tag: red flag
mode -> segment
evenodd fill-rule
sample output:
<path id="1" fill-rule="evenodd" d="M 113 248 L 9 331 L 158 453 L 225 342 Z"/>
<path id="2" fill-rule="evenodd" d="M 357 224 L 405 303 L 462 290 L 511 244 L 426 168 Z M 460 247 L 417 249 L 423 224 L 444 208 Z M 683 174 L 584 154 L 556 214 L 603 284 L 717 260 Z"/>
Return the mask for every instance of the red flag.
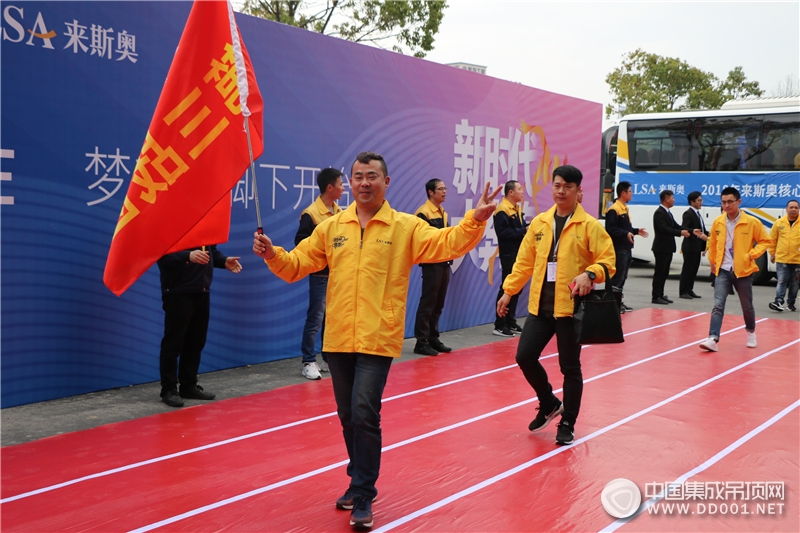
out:
<path id="1" fill-rule="evenodd" d="M 197 0 L 193 5 L 148 131 L 118 220 L 108 255 L 104 276 L 106 287 L 119 296 L 165 253 L 207 244 L 227 242 L 230 224 L 230 192 L 250 164 L 244 120 L 249 115 L 253 157 L 258 158 L 262 152 L 263 104 L 249 57 L 239 34 L 229 2 Z"/>

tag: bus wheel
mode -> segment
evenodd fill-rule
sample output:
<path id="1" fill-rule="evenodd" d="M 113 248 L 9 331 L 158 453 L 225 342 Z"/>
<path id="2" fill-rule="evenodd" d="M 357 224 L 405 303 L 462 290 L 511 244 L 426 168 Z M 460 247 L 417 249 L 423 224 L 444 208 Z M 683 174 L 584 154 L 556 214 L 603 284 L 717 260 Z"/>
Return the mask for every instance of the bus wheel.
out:
<path id="1" fill-rule="evenodd" d="M 773 273 L 769 271 L 768 266 L 767 257 L 768 253 L 763 253 L 760 257 L 756 259 L 756 263 L 760 271 L 754 274 L 753 284 L 757 285 L 766 285 L 770 281 L 773 276 Z"/>

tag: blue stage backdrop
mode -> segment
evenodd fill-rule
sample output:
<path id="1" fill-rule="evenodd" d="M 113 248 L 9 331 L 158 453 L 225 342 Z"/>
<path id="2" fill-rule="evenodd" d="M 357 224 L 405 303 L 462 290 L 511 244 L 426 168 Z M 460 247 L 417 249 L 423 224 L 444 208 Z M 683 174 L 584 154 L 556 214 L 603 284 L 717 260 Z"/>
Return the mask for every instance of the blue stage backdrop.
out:
<path id="1" fill-rule="evenodd" d="M 163 325 L 158 272 L 155 265 L 119 299 L 101 281 L 110 241 L 132 173 L 191 4 L 187 2 L 8 2 L 2 7 L 2 199 L 2 407 L 158 380 L 158 356 Z M 425 201 L 424 183 L 432 177 L 443 179 L 449 190 L 445 207 L 455 223 L 474 202 L 486 180 L 498 185 L 515 178 L 525 184 L 527 217 L 552 206 L 548 178 L 553 166 L 566 161 L 584 170 L 585 206 L 598 206 L 600 105 L 238 14 L 241 33 L 252 58 L 264 101 L 264 152 L 256 165 L 264 229 L 277 244 L 291 249 L 300 213 L 316 196 L 315 173 L 329 165 L 348 173 L 355 154 L 366 149 L 384 154 L 392 180 L 386 197 L 394 208 L 411 213 Z M 251 250 L 255 219 L 251 174 L 246 173 L 232 192 L 231 240 L 219 246 L 226 255 L 242 255 L 243 272 L 237 277 L 224 270 L 215 271 L 208 342 L 203 354 L 201 372 L 298 356 L 307 303 L 307 281 L 288 285 L 273 276 Z M 453 265 L 454 274 L 441 324 L 443 331 L 492 322 L 500 272 L 492 226 L 477 249 Z M 411 336 L 421 283 L 418 266 L 413 268 L 406 318 L 406 336 Z M 527 291 L 520 301 L 520 315 L 526 313 Z M 348 188 L 341 204 L 351 203 Z"/>

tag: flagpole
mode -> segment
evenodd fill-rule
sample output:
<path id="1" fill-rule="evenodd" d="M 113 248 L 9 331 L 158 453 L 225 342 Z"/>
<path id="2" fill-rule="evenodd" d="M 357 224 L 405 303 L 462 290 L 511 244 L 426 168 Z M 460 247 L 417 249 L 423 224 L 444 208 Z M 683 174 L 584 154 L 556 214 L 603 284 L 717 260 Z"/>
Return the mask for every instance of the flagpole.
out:
<path id="1" fill-rule="evenodd" d="M 252 147 L 248 116 L 246 116 L 244 120 L 248 146 L 252 179 L 252 186 L 256 210 L 257 224 L 257 234 L 263 234 L 263 229 L 258 195 L 256 178 Z"/>

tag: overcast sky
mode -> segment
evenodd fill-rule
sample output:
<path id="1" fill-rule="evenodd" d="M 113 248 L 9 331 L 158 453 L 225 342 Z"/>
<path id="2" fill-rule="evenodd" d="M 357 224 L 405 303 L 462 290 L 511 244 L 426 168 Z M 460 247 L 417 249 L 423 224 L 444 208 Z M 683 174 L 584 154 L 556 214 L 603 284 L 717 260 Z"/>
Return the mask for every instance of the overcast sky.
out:
<path id="1" fill-rule="evenodd" d="M 433 50 L 425 58 L 440 63 L 465 62 L 488 66 L 488 75 L 538 88 L 606 104 L 611 101 L 605 76 L 619 66 L 623 55 L 638 48 L 663 56 L 675 57 L 724 79 L 732 68 L 742 66 L 748 80 L 756 80 L 768 93 L 789 75 L 793 75 L 796 84 L 800 78 L 800 2 L 677 2 L 538 2 L 527 0 L 450 0 Z"/>

